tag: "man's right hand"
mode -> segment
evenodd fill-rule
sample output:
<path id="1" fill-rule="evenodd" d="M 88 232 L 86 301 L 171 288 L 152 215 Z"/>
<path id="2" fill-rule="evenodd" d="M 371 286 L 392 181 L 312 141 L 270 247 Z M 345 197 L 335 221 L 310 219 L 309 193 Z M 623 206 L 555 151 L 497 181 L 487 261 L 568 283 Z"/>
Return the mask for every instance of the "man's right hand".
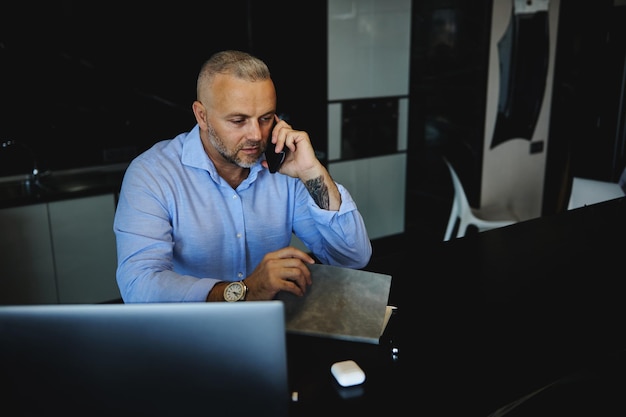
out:
<path id="1" fill-rule="evenodd" d="M 304 296 L 308 286 L 312 284 L 311 274 L 306 264 L 314 264 L 315 260 L 310 255 L 303 251 L 294 247 L 285 247 L 285 248 L 272 252 L 266 254 L 256 268 L 245 280 L 248 290 L 247 300 L 272 300 L 279 291 L 287 291 L 292 293 L 297 296 Z"/>

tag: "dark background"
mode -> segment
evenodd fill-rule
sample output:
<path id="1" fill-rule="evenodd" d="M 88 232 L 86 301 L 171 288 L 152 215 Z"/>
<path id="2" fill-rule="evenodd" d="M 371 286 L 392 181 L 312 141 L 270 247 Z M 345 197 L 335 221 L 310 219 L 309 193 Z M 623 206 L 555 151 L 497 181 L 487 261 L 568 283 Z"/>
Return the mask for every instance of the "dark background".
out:
<path id="1" fill-rule="evenodd" d="M 0 7 L 0 139 L 19 142 L 35 152 L 42 169 L 58 170 L 129 161 L 134 156 L 154 143 L 190 129 L 196 123 L 190 107 L 195 97 L 196 77 L 202 63 L 214 52 L 224 49 L 244 49 L 266 60 L 275 80 L 279 98 L 278 110 L 287 109 L 286 117 L 309 131 L 317 148 L 325 149 L 326 115 L 326 7 L 324 2 L 299 5 L 296 12 L 293 2 L 281 1 L 256 2 L 252 1 L 206 2 L 179 1 L 158 5 L 153 2 L 125 2 L 116 1 L 88 1 L 8 2 Z M 0 156 L 0 175 L 29 172 L 30 160 L 21 146 L 8 148 Z"/>
<path id="2" fill-rule="evenodd" d="M 32 163 L 26 147 L 36 154 L 41 170 L 60 170 L 127 162 L 152 144 L 190 129 L 195 123 L 191 110 L 197 73 L 202 63 L 214 52 L 232 47 L 249 51 L 268 61 L 278 89 L 278 110 L 295 125 L 309 132 L 316 148 L 324 156 L 327 145 L 327 13 L 325 1 L 292 2 L 286 0 L 210 2 L 175 1 L 165 5 L 148 2 L 50 0 L 30 2 L 6 1 L 0 8 L 0 140 L 23 144 L 0 149 L 0 176 L 28 173 Z M 425 215 L 426 200 L 435 212 L 448 211 L 453 188 L 438 155 L 445 146 L 457 147 L 474 156 L 473 164 L 481 164 L 490 26 L 492 0 L 413 0 L 407 186 L 407 229 Z M 564 176 L 575 175 L 616 183 L 625 165 L 624 66 L 626 46 L 626 6 L 616 7 L 612 0 L 577 2 L 561 0 L 547 161 L 544 213 L 558 211 Z M 437 40 L 440 13 L 456 15 L 458 41 L 452 49 Z"/>

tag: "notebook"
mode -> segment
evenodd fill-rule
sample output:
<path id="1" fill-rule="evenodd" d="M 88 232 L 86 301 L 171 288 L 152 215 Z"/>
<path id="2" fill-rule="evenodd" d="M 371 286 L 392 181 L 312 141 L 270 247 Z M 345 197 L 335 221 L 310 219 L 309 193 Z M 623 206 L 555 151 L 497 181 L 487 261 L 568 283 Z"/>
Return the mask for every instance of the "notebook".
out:
<path id="1" fill-rule="evenodd" d="M 41 415 L 86 416 L 149 416 L 154 417 L 177 416 L 287 416 L 289 403 L 284 306 L 279 300 L 236 303 L 195 303 L 0 306 L 0 368 L 4 387 L 0 392 L 0 399 L 3 409 L 14 410 L 14 415 L 37 416 Z"/>

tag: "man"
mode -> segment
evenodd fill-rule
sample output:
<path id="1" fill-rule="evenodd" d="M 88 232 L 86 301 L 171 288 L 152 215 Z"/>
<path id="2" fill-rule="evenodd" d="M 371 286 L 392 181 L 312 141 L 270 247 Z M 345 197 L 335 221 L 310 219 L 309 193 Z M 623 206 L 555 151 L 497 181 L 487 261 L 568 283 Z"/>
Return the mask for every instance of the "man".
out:
<path id="1" fill-rule="evenodd" d="M 176 302 L 270 300 L 281 290 L 302 296 L 313 282 L 307 265 L 316 262 L 309 254 L 289 245 L 294 232 L 321 263 L 358 269 L 366 266 L 372 253 L 371 244 L 362 217 L 348 191 L 333 180 L 321 162 L 316 158 L 308 133 L 294 129 L 276 116 L 276 91 L 267 66 L 259 59 L 241 51 L 225 51 L 214 54 L 202 67 L 197 82 L 197 99 L 192 105 L 197 124 L 191 131 L 158 143 L 131 162 L 124 177 L 114 222 L 118 257 L 117 280 L 124 302 Z M 276 152 L 286 151 L 286 156 L 277 173 L 270 173 L 264 154 L 268 139 L 276 145 Z"/>

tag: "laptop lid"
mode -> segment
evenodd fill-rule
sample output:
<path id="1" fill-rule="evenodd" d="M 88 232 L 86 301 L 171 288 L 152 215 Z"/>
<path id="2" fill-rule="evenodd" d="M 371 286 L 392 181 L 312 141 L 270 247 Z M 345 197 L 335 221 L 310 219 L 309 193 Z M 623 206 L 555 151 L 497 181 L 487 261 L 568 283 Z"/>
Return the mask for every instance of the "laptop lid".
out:
<path id="1" fill-rule="evenodd" d="M 0 306 L 0 366 L 4 387 L 0 392 L 2 408 L 16 411 L 16 415 L 109 416 L 249 416 L 287 416 L 289 402 L 284 307 L 280 300 L 236 303 L 103 304 L 79 305 Z"/>

